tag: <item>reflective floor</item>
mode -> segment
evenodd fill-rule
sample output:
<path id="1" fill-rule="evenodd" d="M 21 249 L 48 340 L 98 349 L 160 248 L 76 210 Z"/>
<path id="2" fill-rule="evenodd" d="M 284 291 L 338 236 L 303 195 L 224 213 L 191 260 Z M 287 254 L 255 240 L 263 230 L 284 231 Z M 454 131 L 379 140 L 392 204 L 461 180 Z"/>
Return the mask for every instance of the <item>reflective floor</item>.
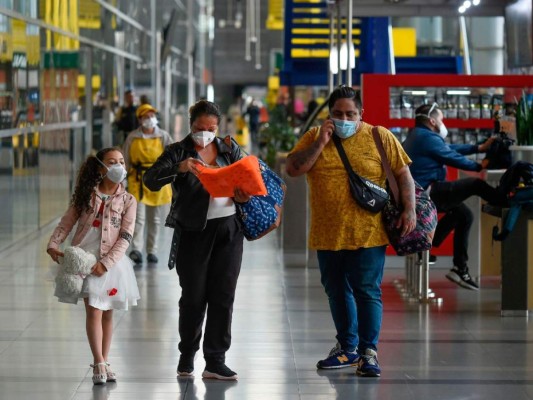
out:
<path id="1" fill-rule="evenodd" d="M 177 378 L 175 372 L 178 359 L 178 301 L 180 294 L 177 276 L 162 263 L 157 266 L 143 266 L 136 270 L 142 298 L 138 307 L 114 315 L 115 332 L 110 361 L 118 376 L 118 383 L 95 387 L 91 383 L 91 355 L 85 336 L 83 307 L 58 303 L 53 296 L 53 284 L 48 278 L 51 263 L 44 250 L 50 231 L 44 230 L 38 238 L 0 254 L 0 399 L 65 400 L 140 399 L 144 400 L 211 399 L 310 399 L 397 399 L 533 399 L 533 327 L 527 318 L 501 318 L 499 314 L 499 282 L 497 278 L 483 280 L 481 292 L 477 293 L 455 287 L 444 278 L 446 269 L 433 269 L 431 280 L 434 291 L 444 299 L 442 306 L 424 306 L 402 300 L 392 282 L 402 274 L 402 268 L 388 268 L 383 286 L 385 311 L 379 353 L 383 373 L 381 378 L 358 378 L 353 368 L 329 371 L 317 371 L 315 365 L 335 343 L 333 326 L 317 269 L 283 267 L 275 234 L 245 245 L 245 255 L 235 303 L 232 347 L 227 356 L 227 364 L 239 374 L 239 381 L 231 383 L 202 380 L 201 375 L 205 364 L 200 353 L 195 361 L 195 378 Z M 170 235 L 166 229 L 162 249 L 167 248 Z M 166 253 L 162 250 L 159 257 L 166 261 Z"/>

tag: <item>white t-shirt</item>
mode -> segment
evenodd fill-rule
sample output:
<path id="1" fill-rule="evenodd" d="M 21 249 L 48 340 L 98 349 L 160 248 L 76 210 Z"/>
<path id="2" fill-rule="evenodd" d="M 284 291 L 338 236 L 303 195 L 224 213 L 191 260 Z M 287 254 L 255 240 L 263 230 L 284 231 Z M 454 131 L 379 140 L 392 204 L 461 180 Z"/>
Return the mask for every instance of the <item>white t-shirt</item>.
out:
<path id="1" fill-rule="evenodd" d="M 232 198 L 227 197 L 223 197 L 217 198 L 210 197 L 209 206 L 208 208 L 207 219 L 212 219 L 225 217 L 233 215 L 236 211 L 234 202 L 233 202 Z"/>

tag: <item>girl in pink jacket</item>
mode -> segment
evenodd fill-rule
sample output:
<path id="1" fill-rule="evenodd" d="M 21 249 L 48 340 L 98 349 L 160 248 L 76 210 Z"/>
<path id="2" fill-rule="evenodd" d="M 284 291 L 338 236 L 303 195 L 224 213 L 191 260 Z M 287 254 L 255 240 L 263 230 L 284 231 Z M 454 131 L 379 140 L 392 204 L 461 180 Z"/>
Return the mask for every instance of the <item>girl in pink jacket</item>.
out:
<path id="1" fill-rule="evenodd" d="M 87 333 L 88 339 L 93 356 L 93 384 L 101 384 L 116 380 L 116 376 L 111 370 L 107 361 L 111 343 L 113 325 L 112 320 L 113 309 L 127 310 L 129 305 L 136 305 L 140 296 L 132 264 L 125 253 L 132 239 L 135 221 L 137 203 L 134 197 L 126 191 L 122 183 L 126 175 L 123 155 L 118 148 L 107 148 L 100 151 L 94 156 L 89 156 L 79 170 L 75 189 L 68 209 L 55 229 L 48 243 L 47 252 L 55 262 L 60 262 L 63 254 L 59 247 L 75 227 L 71 244 L 93 254 L 97 261 L 93 266 L 91 274 L 85 277 L 80 295 L 74 297 L 65 293 L 57 286 L 54 294 L 61 302 L 77 304 L 78 298 L 83 298 L 85 304 Z"/>

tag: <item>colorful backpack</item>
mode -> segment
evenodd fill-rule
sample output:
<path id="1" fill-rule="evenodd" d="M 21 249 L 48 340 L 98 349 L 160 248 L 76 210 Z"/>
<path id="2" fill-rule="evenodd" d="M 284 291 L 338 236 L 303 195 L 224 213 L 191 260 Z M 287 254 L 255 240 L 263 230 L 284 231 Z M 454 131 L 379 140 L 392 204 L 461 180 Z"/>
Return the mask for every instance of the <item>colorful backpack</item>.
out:
<path id="1" fill-rule="evenodd" d="M 259 164 L 263 180 L 267 189 L 268 194 L 264 196 L 252 196 L 248 202 L 244 203 L 236 203 L 237 215 L 240 221 L 245 238 L 250 241 L 258 239 L 280 226 L 281 220 L 282 209 L 286 186 L 282 179 L 276 174 L 260 159 Z"/>
<path id="2" fill-rule="evenodd" d="M 419 184 L 415 182 L 415 199 L 416 205 L 415 209 L 416 217 L 416 227 L 412 232 L 405 236 L 400 235 L 400 230 L 396 228 L 397 223 L 401 213 L 401 209 L 396 206 L 393 202 L 389 202 L 382 211 L 382 217 L 385 228 L 391 244 L 398 255 L 408 255 L 431 249 L 432 243 L 438 220 L 437 215 L 437 209 L 427 193 Z"/>

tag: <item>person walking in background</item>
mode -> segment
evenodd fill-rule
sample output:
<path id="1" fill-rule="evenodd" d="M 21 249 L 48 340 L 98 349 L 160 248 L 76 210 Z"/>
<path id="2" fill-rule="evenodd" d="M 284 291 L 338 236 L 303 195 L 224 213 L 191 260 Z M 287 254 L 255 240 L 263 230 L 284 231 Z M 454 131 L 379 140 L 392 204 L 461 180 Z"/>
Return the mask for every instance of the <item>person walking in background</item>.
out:
<path id="1" fill-rule="evenodd" d="M 124 93 L 124 105 L 118 108 L 115 118 L 114 124 L 115 128 L 118 132 L 118 136 L 120 141 L 119 145 L 122 144 L 129 133 L 138 128 L 139 124 L 136 114 L 137 107 L 134 102 L 135 98 L 133 90 L 129 89 Z"/>
<path id="2" fill-rule="evenodd" d="M 325 359 L 318 361 L 317 369 L 334 369 L 357 365 L 356 373 L 361 376 L 376 377 L 381 375 L 377 354 L 377 346 L 381 328 L 383 309 L 381 295 L 381 287 L 388 238 L 383 225 L 380 213 L 373 213 L 360 207 L 350 193 L 347 172 L 332 139 L 333 134 L 339 138 L 352 167 L 356 173 L 384 188 L 386 177 L 372 133 L 372 126 L 362 121 L 363 108 L 359 94 L 350 87 L 340 86 L 332 92 L 329 99 L 329 118 L 319 127 L 312 128 L 304 134 L 288 156 L 286 166 L 287 173 L 291 176 L 307 175 L 310 191 L 311 223 L 309 238 L 309 247 L 317 250 L 321 279 L 326 292 L 337 333 L 337 344 Z M 412 231 L 416 226 L 414 184 L 409 169 L 410 160 L 393 134 L 380 126 L 379 133 L 392 170 L 398 181 L 403 208 L 400 218 L 402 236 Z"/>
<path id="3" fill-rule="evenodd" d="M 499 192 L 481 179 L 472 177 L 451 181 L 446 181 L 446 165 L 468 171 L 480 171 L 488 165 L 488 160 L 484 160 L 481 164 L 464 156 L 467 155 L 486 152 L 494 139 L 491 138 L 481 145 L 460 144 L 448 144 L 444 141 L 448 132 L 443 121 L 443 113 L 436 103 L 419 106 L 415 111 L 415 127 L 409 134 L 403 144 L 404 149 L 412 160 L 411 171 L 414 179 L 425 189 L 430 188 L 430 196 L 440 213 L 446 213 L 439 220 L 433 240 L 432 245 L 436 247 L 440 246 L 449 234 L 455 229 L 453 244 L 453 268 L 446 274 L 446 278 L 464 288 L 475 290 L 479 290 L 479 285 L 471 278 L 467 264 L 468 258 L 468 242 L 470 231 L 473 221 L 473 215 L 471 211 L 463 202 L 471 196 L 476 195 L 494 205 L 505 204 L 505 200 Z"/>
<path id="4" fill-rule="evenodd" d="M 245 113 L 248 117 L 248 121 L 250 133 L 251 137 L 253 141 L 257 141 L 260 124 L 260 108 L 257 103 L 256 99 L 252 99 L 252 100 L 247 108 Z"/>
<path id="5" fill-rule="evenodd" d="M 47 252 L 56 263 L 65 255 L 59 248 L 73 228 L 77 227 L 70 245 L 76 246 L 94 255 L 97 261 L 93 267 L 91 274 L 85 277 L 80 295 L 74 297 L 70 294 L 62 293 L 58 286 L 54 294 L 62 302 L 76 304 L 79 297 L 84 299 L 86 314 L 86 331 L 93 357 L 93 384 L 99 384 L 116 381 L 116 376 L 111 370 L 108 361 L 112 338 L 113 326 L 113 309 L 127 310 L 130 304 L 135 306 L 140 297 L 132 265 L 125 253 L 132 239 L 136 212 L 136 202 L 133 196 L 126 191 L 122 182 L 126 176 L 123 153 L 118 148 L 107 148 L 99 151 L 95 156 L 89 156 L 80 168 L 70 206 L 53 232 L 47 247 Z"/>
<path id="6" fill-rule="evenodd" d="M 128 171 L 128 191 L 134 195 L 138 202 L 136 222 L 131 251 L 129 255 L 133 262 L 137 264 L 142 263 L 145 240 L 145 224 L 146 226 L 146 241 L 147 263 L 158 263 L 157 251 L 162 216 L 166 209 L 165 205 L 170 203 L 172 196 L 171 187 L 168 185 L 157 191 L 152 191 L 143 184 L 143 175 L 147 169 L 151 167 L 157 159 L 163 152 L 165 147 L 173 142 L 169 134 L 157 126 L 156 109 L 147 103 L 137 107 L 136 113 L 140 127 L 128 135 L 123 147 L 124 151 L 126 167 Z"/>
<path id="7" fill-rule="evenodd" d="M 243 244 L 243 235 L 236 215 L 235 202 L 246 202 L 251 197 L 237 187 L 233 198 L 212 198 L 197 178 L 199 165 L 215 167 L 227 166 L 244 157 L 237 143 L 228 137 L 224 140 L 216 136 L 221 119 L 219 107 L 214 103 L 201 99 L 189 109 L 190 125 L 190 134 L 181 141 L 168 146 L 156 162 L 144 175 L 144 182 L 149 189 L 155 191 L 170 183 L 173 190 L 173 202 L 166 225 L 175 228 L 169 262 L 169 269 L 176 267 L 182 292 L 179 302 L 179 331 L 180 337 L 179 350 L 181 354 L 177 368 L 178 376 L 189 376 L 193 374 L 195 354 L 199 349 L 204 319 L 207 312 L 202 352 L 207 363 L 202 377 L 226 380 L 236 380 L 239 376 L 225 364 L 225 356 L 231 345 L 231 325 L 235 293 L 242 260 Z"/>
<path id="8" fill-rule="evenodd" d="M 146 94 L 142 94 L 139 99 L 140 105 L 149 104 L 151 103 L 148 96 Z"/>
<path id="9" fill-rule="evenodd" d="M 238 125 L 239 121 L 242 117 L 241 104 L 241 100 L 238 96 L 233 103 L 229 107 L 227 113 L 226 119 L 227 123 L 226 130 L 231 137 L 235 139 L 238 129 Z"/>
<path id="10" fill-rule="evenodd" d="M 146 104 L 151 105 L 151 102 L 148 96 L 149 95 L 143 94 L 139 97 L 139 106 L 145 105 Z M 155 114 L 158 124 L 158 126 L 161 126 L 162 122 L 161 116 L 158 110 Z"/>

